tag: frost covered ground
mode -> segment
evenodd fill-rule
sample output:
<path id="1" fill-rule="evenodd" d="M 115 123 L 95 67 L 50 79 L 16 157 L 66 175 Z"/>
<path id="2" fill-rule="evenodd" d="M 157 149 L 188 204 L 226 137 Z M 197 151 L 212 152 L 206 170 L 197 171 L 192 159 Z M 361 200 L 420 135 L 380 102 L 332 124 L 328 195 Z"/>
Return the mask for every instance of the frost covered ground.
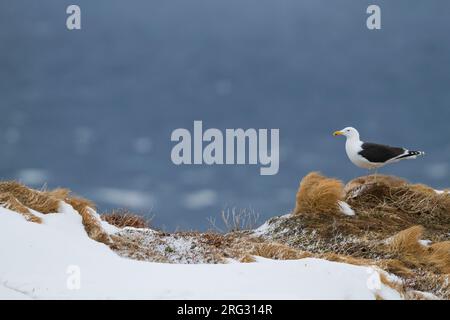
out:
<path id="1" fill-rule="evenodd" d="M 68 204 L 61 202 L 59 213 L 43 215 L 34 211 L 32 212 L 43 219 L 42 224 L 27 222 L 23 216 L 5 208 L 0 208 L 0 299 L 7 299 L 374 299 L 378 298 L 391 299 L 401 299 L 401 294 L 381 282 L 379 271 L 373 268 L 334 262 L 312 258 L 279 261 L 256 257 L 256 263 L 241 263 L 231 260 L 225 264 L 173 264 L 139 261 L 121 257 L 104 244 L 94 241 L 87 236 L 80 215 Z M 109 233 L 119 232 L 115 228 L 106 226 Z"/>

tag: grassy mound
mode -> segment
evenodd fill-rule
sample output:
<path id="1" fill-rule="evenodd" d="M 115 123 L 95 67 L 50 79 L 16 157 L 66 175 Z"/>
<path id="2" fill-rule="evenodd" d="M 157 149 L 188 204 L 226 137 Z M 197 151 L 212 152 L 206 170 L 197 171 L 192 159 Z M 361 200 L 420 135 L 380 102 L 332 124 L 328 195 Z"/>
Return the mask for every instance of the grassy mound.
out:
<path id="1" fill-rule="evenodd" d="M 317 173 L 311 173 L 303 178 L 296 196 L 296 206 L 289 217 L 273 218 L 268 222 L 269 226 L 263 236 L 265 240 L 280 242 L 298 250 L 305 251 L 326 259 L 364 265 L 372 264 L 403 277 L 412 289 L 430 291 L 441 297 L 450 298 L 450 193 L 436 191 L 428 186 L 409 183 L 405 180 L 396 177 L 379 175 L 362 177 L 352 180 L 344 186 L 341 182 L 323 176 Z M 346 216 L 339 211 L 339 201 L 346 201 L 355 212 L 356 216 Z"/>

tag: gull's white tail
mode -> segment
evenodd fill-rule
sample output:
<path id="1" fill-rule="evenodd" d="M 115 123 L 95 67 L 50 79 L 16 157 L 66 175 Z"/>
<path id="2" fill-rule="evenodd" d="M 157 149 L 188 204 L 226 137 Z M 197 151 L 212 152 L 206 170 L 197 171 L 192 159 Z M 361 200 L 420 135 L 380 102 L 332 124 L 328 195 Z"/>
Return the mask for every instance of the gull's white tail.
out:
<path id="1" fill-rule="evenodd" d="M 413 151 L 405 150 L 405 153 L 402 155 L 396 158 L 395 159 L 395 160 L 406 159 L 414 159 L 418 157 L 416 156 L 421 156 L 425 155 L 425 152 L 421 151 Z"/>

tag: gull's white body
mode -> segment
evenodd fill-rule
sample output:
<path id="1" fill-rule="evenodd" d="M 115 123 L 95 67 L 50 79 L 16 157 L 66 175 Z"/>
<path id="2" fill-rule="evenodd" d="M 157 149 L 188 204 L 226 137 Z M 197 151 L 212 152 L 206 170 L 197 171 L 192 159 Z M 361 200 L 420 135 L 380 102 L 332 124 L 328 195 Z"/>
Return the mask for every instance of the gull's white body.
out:
<path id="1" fill-rule="evenodd" d="M 359 133 L 358 136 L 347 137 L 345 147 L 347 155 L 351 162 L 355 165 L 362 168 L 371 170 L 372 169 L 376 169 L 382 167 L 385 163 L 372 163 L 367 160 L 363 157 L 358 154 L 362 149 L 361 147 L 363 143 L 359 138 Z"/>
<path id="2" fill-rule="evenodd" d="M 351 162 L 355 165 L 362 168 L 371 170 L 373 169 L 377 169 L 385 165 L 390 163 L 394 163 L 404 159 L 415 159 L 418 155 L 422 155 L 425 153 L 414 151 L 410 152 L 409 150 L 402 148 L 404 151 L 403 153 L 384 162 L 371 162 L 361 155 L 360 152 L 363 150 L 362 146 L 364 142 L 360 140 L 359 132 L 355 128 L 351 127 L 347 127 L 337 132 L 337 134 L 346 136 L 346 142 L 345 147 L 347 155 Z"/>

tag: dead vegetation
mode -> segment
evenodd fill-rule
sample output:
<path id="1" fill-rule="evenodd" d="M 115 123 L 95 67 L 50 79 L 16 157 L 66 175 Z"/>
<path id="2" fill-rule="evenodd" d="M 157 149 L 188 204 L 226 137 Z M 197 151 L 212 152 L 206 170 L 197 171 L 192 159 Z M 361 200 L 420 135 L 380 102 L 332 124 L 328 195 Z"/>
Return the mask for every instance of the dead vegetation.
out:
<path id="1" fill-rule="evenodd" d="M 0 182 L 0 204 L 5 207 L 17 212 L 24 216 L 27 220 L 32 222 L 41 223 L 42 219 L 31 212 L 30 209 L 34 210 L 43 214 L 50 214 L 59 212 L 60 202 L 64 201 L 69 204 L 82 215 L 82 221 L 88 235 L 93 239 L 97 241 L 109 244 L 111 240 L 107 233 L 102 229 L 100 221 L 93 210 L 96 206 L 89 200 L 71 195 L 70 190 L 59 188 L 51 190 L 35 190 L 27 187 L 15 181 Z"/>
<path id="2" fill-rule="evenodd" d="M 423 255 L 426 250 L 424 246 L 419 242 L 423 234 L 424 230 L 423 226 L 414 226 L 407 229 L 403 230 L 396 234 L 391 238 L 387 240 L 387 250 L 394 253 L 399 254 L 409 255 L 413 257 L 418 257 Z"/>
<path id="3" fill-rule="evenodd" d="M 13 181 L 8 181 L 4 182 L 0 182 L 0 193 L 3 197 L 5 195 L 15 199 L 13 202 L 16 202 L 17 205 L 20 204 L 28 208 L 35 210 L 44 214 L 53 213 L 57 212 L 59 205 L 60 196 L 62 195 L 62 189 L 58 189 L 53 192 L 43 191 L 39 191 L 31 189 L 17 182 Z"/>
<path id="4" fill-rule="evenodd" d="M 414 226 L 398 233 L 391 238 L 387 240 L 387 249 L 394 254 L 400 259 L 404 261 L 410 265 L 418 268 L 422 268 L 428 266 L 433 266 L 442 273 L 446 274 L 450 274 L 450 241 L 439 242 L 428 246 L 419 242 L 423 238 L 424 228 L 420 226 Z"/>
<path id="5" fill-rule="evenodd" d="M 133 213 L 126 209 L 119 209 L 114 211 L 111 213 L 106 213 L 101 215 L 101 219 L 116 227 L 121 228 L 127 227 L 140 228 L 150 228 L 150 220 L 145 219 L 143 216 L 137 215 Z"/>
<path id="6" fill-rule="evenodd" d="M 375 218 L 382 215 L 385 222 L 383 226 L 391 225 L 390 231 L 398 231 L 398 227 L 411 226 L 417 224 L 423 225 L 427 229 L 431 229 L 437 231 L 447 231 L 450 224 L 450 199 L 449 194 L 445 193 L 438 194 L 431 188 L 421 185 L 408 184 L 396 185 L 391 185 L 385 182 L 378 182 L 377 184 L 363 185 L 358 186 L 348 192 L 346 196 L 346 201 L 351 205 L 354 210 L 367 217 Z"/>
<path id="7" fill-rule="evenodd" d="M 334 179 L 327 178 L 316 172 L 312 172 L 305 177 L 301 182 L 296 197 L 296 203 L 293 214 L 312 213 L 323 213 L 330 214 L 339 212 L 339 206 L 338 201 L 343 200 L 344 194 L 343 188 L 344 187 L 341 181 Z"/>
<path id="8" fill-rule="evenodd" d="M 258 226 L 259 217 L 259 213 L 252 209 L 240 209 L 233 207 L 222 210 L 221 215 L 221 226 L 217 223 L 215 218 L 211 217 L 208 218 L 208 221 L 213 231 L 217 231 L 221 233 L 230 232 L 234 232 L 248 230 L 252 230 Z"/>
<path id="9" fill-rule="evenodd" d="M 250 253 L 257 256 L 278 260 L 289 260 L 300 259 L 313 256 L 310 253 L 298 250 L 288 246 L 278 243 L 260 243 L 254 245 L 253 249 Z"/>
<path id="10" fill-rule="evenodd" d="M 0 193 L 0 205 L 6 208 L 16 212 L 22 215 L 28 221 L 36 223 L 42 223 L 42 219 L 39 217 L 31 213 L 29 209 L 26 207 L 10 193 L 8 192 L 4 192 L 6 193 Z"/>

